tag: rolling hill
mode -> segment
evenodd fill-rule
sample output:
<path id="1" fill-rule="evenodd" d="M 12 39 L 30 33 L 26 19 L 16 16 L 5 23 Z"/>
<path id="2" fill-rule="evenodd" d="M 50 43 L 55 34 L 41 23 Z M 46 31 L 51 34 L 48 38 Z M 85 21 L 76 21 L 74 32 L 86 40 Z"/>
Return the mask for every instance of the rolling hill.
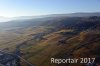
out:
<path id="1" fill-rule="evenodd" d="M 21 57 L 25 58 L 28 61 L 36 66 L 82 66 L 86 64 L 78 64 L 80 63 L 74 64 L 59 64 L 51 63 L 51 58 L 62 58 L 60 59 L 69 58 L 95 58 L 99 56 L 100 56 L 100 51 L 99 53 L 100 47 L 100 14 L 99 12 L 97 13 L 81 13 L 65 14 L 47 15 L 46 15 L 42 17 L 42 16 L 38 18 L 32 19 L 27 19 L 13 20 L 8 22 L 2 23 L 0 23 L 0 49 L 2 49 L 6 51 L 13 52 L 16 50 L 16 47 L 19 47 L 21 53 Z M 26 66 L 24 62 L 21 62 L 22 66 Z"/>

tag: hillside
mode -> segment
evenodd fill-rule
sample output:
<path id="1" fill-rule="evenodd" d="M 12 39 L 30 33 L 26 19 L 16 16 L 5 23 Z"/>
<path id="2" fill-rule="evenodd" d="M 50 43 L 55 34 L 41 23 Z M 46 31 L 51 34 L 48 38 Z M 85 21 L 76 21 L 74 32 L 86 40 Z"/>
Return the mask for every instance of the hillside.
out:
<path id="1" fill-rule="evenodd" d="M 58 20 L 59 21 L 60 19 L 65 19 L 66 20 L 67 17 L 67 21 L 70 20 L 69 18 L 72 18 L 72 17 L 78 17 L 78 18 L 82 18 L 82 17 L 90 17 L 93 16 L 95 18 L 96 15 L 98 17 L 100 16 L 100 12 L 86 13 L 85 12 L 80 12 L 80 13 L 70 13 L 70 14 L 51 14 L 51 15 L 41 15 L 41 16 L 21 16 L 21 17 L 13 17 L 13 18 L 0 17 L 1 21 L 0 21 L 0 28 L 4 28 L 5 27 L 7 28 L 8 27 L 9 28 L 9 27 L 27 27 L 27 26 L 36 26 L 46 22 L 48 22 L 48 23 L 52 23 L 53 21 Z M 77 18 L 73 18 L 73 20 L 77 20 Z M 4 21 L 4 23 L 2 23 Z M 4 20 L 2 21 L 2 20 Z M 49 22 L 48 21 L 49 21 Z M 51 21 L 51 22 L 50 22 Z"/>
<path id="2" fill-rule="evenodd" d="M 28 61 L 36 66 L 82 66 L 85 64 L 54 64 L 50 62 L 51 58 L 81 58 L 79 57 L 88 58 L 95 58 L 99 56 L 100 56 L 100 51 L 99 53 L 100 47 L 100 16 L 92 15 L 94 16 L 89 15 L 91 16 L 78 17 L 80 16 L 68 17 L 63 16 L 55 17 L 48 17 L 32 19 L 22 20 L 16 20 L 9 22 L 5 23 L 1 23 L 0 26 L 1 29 L 0 34 L 0 49 L 2 49 L 6 51 L 12 52 L 13 53 L 16 49 L 17 46 L 19 48 L 21 53 L 21 57 L 25 58 Z M 27 65 L 23 62 L 21 62 L 22 66 L 26 66 Z"/>

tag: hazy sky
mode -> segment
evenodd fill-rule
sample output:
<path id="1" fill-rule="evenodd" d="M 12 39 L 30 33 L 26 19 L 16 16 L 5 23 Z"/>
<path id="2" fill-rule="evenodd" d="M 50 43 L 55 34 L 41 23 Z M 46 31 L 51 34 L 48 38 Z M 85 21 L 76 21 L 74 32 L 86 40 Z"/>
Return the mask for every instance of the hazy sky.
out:
<path id="1" fill-rule="evenodd" d="M 100 0 L 0 0 L 0 16 L 9 17 L 24 16 L 33 16 L 40 15 L 53 14 L 66 13 L 81 12 L 100 12 Z"/>

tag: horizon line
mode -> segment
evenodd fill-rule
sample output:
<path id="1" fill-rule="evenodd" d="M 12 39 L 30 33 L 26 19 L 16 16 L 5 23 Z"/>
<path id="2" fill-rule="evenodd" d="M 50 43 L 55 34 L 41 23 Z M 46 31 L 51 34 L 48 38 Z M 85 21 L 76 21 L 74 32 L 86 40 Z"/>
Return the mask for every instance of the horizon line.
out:
<path id="1" fill-rule="evenodd" d="M 35 17 L 44 16 L 53 15 L 57 15 L 64 14 L 62 15 L 66 14 L 64 15 L 69 14 L 73 14 L 77 13 L 75 14 L 80 13 L 100 13 L 100 12 L 72 12 L 68 13 L 56 13 L 52 14 L 54 13 L 50 14 L 46 14 L 36 15 L 28 15 L 16 16 L 10 17 L 4 16 L 0 16 L 0 18 L 12 18 L 25 17 Z"/>

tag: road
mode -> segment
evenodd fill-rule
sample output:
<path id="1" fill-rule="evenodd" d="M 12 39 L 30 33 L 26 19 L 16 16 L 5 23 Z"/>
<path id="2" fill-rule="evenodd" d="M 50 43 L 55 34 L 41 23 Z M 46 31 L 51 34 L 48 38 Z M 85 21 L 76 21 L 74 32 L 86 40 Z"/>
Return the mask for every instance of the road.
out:
<path id="1" fill-rule="evenodd" d="M 35 66 L 20 56 L 20 51 L 17 46 L 16 52 L 14 54 L 12 53 L 6 52 L 2 50 L 0 50 L 0 66 L 21 66 L 20 62 L 26 62 L 24 63 L 28 66 Z"/>

